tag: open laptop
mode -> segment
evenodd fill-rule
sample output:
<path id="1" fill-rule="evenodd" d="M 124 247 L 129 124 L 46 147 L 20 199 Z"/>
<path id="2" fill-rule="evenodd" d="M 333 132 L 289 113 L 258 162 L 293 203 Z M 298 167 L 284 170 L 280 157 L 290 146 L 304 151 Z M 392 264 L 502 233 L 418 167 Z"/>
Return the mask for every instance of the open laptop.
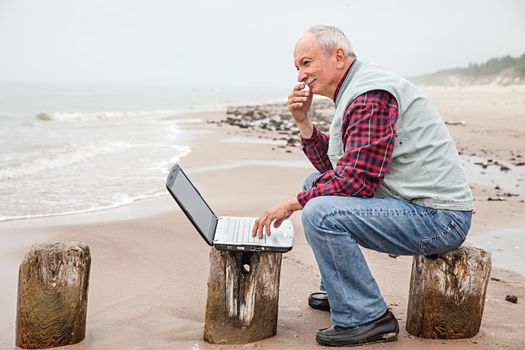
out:
<path id="1" fill-rule="evenodd" d="M 255 217 L 217 217 L 183 171 L 179 164 L 175 164 L 169 173 L 166 184 L 167 189 L 203 238 L 209 245 L 221 250 L 286 252 L 292 249 L 294 236 L 293 226 L 290 220 L 284 220 L 279 228 L 272 228 L 270 237 L 264 234 L 262 239 L 252 237 L 251 233 L 256 219 Z"/>

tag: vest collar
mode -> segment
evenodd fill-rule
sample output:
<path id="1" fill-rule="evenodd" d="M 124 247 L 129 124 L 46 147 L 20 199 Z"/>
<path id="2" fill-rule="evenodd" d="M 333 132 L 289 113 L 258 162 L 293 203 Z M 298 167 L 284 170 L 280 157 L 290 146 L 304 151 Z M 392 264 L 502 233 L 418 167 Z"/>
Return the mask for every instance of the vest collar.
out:
<path id="1" fill-rule="evenodd" d="M 359 60 L 356 58 L 349 69 L 348 73 L 347 73 L 335 99 L 335 105 L 336 109 L 337 107 L 342 95 L 348 86 L 358 70 L 360 69 L 363 63 Z"/>

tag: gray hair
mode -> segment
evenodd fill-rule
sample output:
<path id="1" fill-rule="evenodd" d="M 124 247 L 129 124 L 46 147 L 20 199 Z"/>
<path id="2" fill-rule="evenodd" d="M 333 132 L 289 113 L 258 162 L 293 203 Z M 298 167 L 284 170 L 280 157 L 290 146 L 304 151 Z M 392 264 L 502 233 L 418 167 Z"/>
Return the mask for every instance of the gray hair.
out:
<path id="1" fill-rule="evenodd" d="M 311 27 L 307 32 L 315 35 L 316 39 L 319 44 L 327 53 L 331 53 L 338 48 L 342 48 L 346 53 L 350 57 L 356 57 L 349 40 L 346 36 L 339 28 L 331 26 L 320 25 L 316 25 Z"/>

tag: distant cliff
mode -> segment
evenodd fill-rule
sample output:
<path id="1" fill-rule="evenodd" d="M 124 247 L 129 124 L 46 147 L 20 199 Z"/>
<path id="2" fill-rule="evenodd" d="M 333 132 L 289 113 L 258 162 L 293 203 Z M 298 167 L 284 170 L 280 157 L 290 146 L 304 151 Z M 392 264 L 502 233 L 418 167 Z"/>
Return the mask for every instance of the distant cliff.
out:
<path id="1" fill-rule="evenodd" d="M 471 63 L 466 67 L 441 70 L 434 73 L 413 77 L 409 79 L 416 84 L 423 85 L 458 86 L 495 84 L 500 85 L 525 84 L 525 53 L 518 57 L 513 57 L 508 55 L 500 58 L 492 58 L 482 64 Z"/>

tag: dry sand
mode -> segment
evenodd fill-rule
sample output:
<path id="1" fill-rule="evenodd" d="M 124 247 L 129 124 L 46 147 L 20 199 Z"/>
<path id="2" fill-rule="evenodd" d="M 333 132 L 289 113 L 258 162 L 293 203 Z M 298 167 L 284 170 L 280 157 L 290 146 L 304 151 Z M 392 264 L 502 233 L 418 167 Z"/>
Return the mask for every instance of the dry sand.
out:
<path id="1" fill-rule="evenodd" d="M 205 343 L 202 339 L 208 269 L 208 256 L 210 249 L 168 195 L 123 208 L 86 215 L 0 223 L 0 306 L 0 349 L 14 349 L 14 333 L 18 266 L 32 243 L 49 240 L 78 240 L 88 243 L 92 252 L 92 267 L 89 291 L 87 337 L 82 343 L 62 349 L 193 349 L 226 348 L 302 349 L 319 348 L 314 339 L 316 329 L 330 325 L 329 313 L 309 309 L 306 303 L 307 294 L 317 290 L 319 276 L 314 258 L 305 240 L 298 212 L 292 216 L 297 233 L 293 250 L 284 255 L 281 277 L 278 332 L 273 338 L 247 345 L 218 346 Z M 289 153 L 274 144 L 239 142 L 243 140 L 265 141 L 271 134 L 206 123 L 205 120 L 219 120 L 225 117 L 223 112 L 193 114 L 183 117 L 197 121 L 180 125 L 194 136 L 190 143 L 193 152 L 182 160 L 182 164 L 191 174 L 191 178 L 217 214 L 257 216 L 270 206 L 297 193 L 304 177 L 314 170 L 297 147 Z M 365 251 L 370 266 L 388 303 L 399 320 L 401 329 L 398 342 L 366 346 L 369 349 L 525 349 L 525 278 L 519 274 L 494 268 L 491 275 L 499 280 L 490 280 L 481 331 L 474 338 L 462 340 L 426 340 L 412 337 L 404 330 L 412 257 L 389 258 L 386 254 Z M 484 90 L 432 89 L 426 90 L 446 119 L 464 120 L 467 126 L 450 126 L 451 132 L 463 152 L 479 153 L 511 162 L 511 151 L 524 153 L 525 127 L 525 95 L 521 89 L 516 93 L 509 88 L 493 88 L 497 92 Z M 475 185 L 476 212 L 470 238 L 505 228 L 521 229 L 525 220 L 523 197 L 510 197 L 500 203 L 485 200 L 496 190 Z M 518 295 L 518 305 L 504 301 L 507 294 Z"/>

